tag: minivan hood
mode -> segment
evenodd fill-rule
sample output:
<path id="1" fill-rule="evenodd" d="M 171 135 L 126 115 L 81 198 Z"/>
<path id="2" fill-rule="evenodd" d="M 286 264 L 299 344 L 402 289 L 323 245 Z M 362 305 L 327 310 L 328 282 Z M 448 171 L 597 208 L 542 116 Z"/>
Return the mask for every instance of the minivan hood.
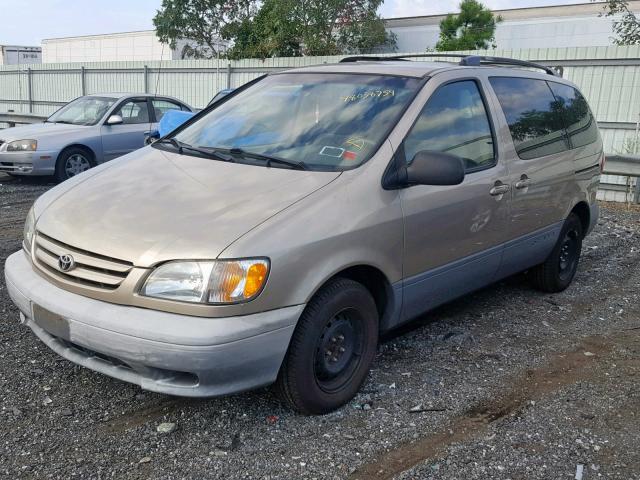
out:
<path id="1" fill-rule="evenodd" d="M 46 123 L 37 123 L 28 125 L 9 128 L 1 131 L 0 133 L 0 137 L 3 141 L 8 142 L 17 140 L 32 139 L 38 139 L 46 135 L 57 135 L 63 133 L 68 133 L 72 131 L 78 131 L 88 128 L 84 126 L 66 124 Z"/>
<path id="2" fill-rule="evenodd" d="M 167 260 L 216 258 L 225 248 L 245 233 L 292 204 L 326 185 L 339 176 L 340 172 L 313 172 L 237 164 L 175 154 L 148 147 L 122 158 L 114 165 L 77 183 L 52 201 L 38 217 L 36 227 L 39 232 L 76 248 L 118 259 L 130 261 L 141 267 L 147 267 Z M 261 256 L 261 251 L 250 251 L 245 256 Z"/>

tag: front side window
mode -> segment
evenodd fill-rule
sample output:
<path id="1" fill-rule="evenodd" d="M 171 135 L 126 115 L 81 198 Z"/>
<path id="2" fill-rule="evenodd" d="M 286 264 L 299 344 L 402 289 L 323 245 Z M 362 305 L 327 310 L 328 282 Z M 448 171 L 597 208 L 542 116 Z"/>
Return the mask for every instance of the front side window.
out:
<path id="1" fill-rule="evenodd" d="M 491 77 L 490 81 L 505 115 L 514 143 L 518 156 L 523 159 L 530 159 L 562 152 L 569 149 L 562 112 L 562 103 L 555 98 L 547 82 L 543 80 L 512 77 Z"/>
<path id="2" fill-rule="evenodd" d="M 592 144 L 598 140 L 598 132 L 597 123 L 590 110 L 586 100 L 579 91 L 570 86 L 553 82 L 548 82 L 557 100 L 561 103 L 563 116 L 571 148 L 576 148 Z"/>
<path id="3" fill-rule="evenodd" d="M 419 151 L 434 151 L 456 155 L 464 160 L 467 172 L 489 167 L 495 164 L 495 156 L 492 132 L 484 102 L 475 81 L 467 80 L 442 86 L 432 94 L 404 142 L 405 159 L 409 164 Z"/>
<path id="4" fill-rule="evenodd" d="M 175 135 L 175 139 L 184 144 L 203 149 L 225 151 L 232 155 L 240 150 L 252 155 L 235 155 L 234 161 L 262 165 L 266 164 L 256 159 L 256 155 L 265 155 L 302 163 L 309 169 L 331 171 L 355 168 L 370 158 L 385 138 L 417 91 L 422 83 L 422 79 L 378 75 L 289 73 L 271 75 L 235 95 Z M 195 154 L 185 148 L 183 154 Z M 271 162 L 272 166 L 282 166 Z"/>
<path id="5" fill-rule="evenodd" d="M 81 97 L 69 103 L 60 109 L 48 118 L 46 122 L 53 123 L 58 123 L 89 126 L 97 124 L 104 116 L 117 100 L 113 98 L 101 97 Z"/>
<path id="6" fill-rule="evenodd" d="M 145 100 L 131 100 L 123 104 L 114 114 L 122 116 L 123 124 L 138 124 L 149 123 L 150 119 L 148 107 L 148 102 Z"/>

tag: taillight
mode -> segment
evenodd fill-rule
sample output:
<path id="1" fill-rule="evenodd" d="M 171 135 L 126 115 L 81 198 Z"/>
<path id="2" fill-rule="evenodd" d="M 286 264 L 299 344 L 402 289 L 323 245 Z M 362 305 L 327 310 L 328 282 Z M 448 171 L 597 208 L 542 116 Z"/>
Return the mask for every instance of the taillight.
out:
<path id="1" fill-rule="evenodd" d="M 602 152 L 600 158 L 599 163 L 600 169 L 600 173 L 604 173 L 605 164 L 606 162 L 606 158 L 604 152 Z"/>

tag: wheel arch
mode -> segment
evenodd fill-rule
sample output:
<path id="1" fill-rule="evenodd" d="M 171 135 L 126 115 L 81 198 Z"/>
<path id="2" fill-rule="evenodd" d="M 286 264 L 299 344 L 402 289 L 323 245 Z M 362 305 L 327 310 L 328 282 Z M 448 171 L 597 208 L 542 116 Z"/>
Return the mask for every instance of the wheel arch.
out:
<path id="1" fill-rule="evenodd" d="M 395 289 L 384 272 L 378 268 L 369 264 L 356 264 L 344 268 L 336 272 L 327 278 L 313 293 L 310 297 L 311 298 L 325 285 L 333 279 L 338 278 L 347 278 L 357 282 L 364 286 L 370 293 L 374 299 L 379 316 L 379 330 L 383 332 L 389 329 L 396 323 L 400 313 L 401 301 L 401 294 L 399 289 Z"/>
<path id="2" fill-rule="evenodd" d="M 584 201 L 580 201 L 573 207 L 570 213 L 575 213 L 580 220 L 582 227 L 583 238 L 588 233 L 591 222 L 591 210 L 588 204 Z"/>
<path id="3" fill-rule="evenodd" d="M 73 148 L 78 148 L 82 149 L 86 151 L 90 154 L 94 167 L 96 164 L 96 154 L 94 150 L 86 144 L 80 143 L 73 143 L 68 145 L 61 149 L 57 157 L 56 162 L 62 157 L 64 153 Z"/>

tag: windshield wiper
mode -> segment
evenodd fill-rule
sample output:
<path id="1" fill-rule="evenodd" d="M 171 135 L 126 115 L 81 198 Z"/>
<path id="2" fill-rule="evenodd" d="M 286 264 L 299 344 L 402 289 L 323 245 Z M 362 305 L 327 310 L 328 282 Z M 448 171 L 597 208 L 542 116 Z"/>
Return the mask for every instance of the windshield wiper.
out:
<path id="1" fill-rule="evenodd" d="M 173 146 L 177 149 L 179 154 L 183 154 L 184 151 L 190 151 L 198 153 L 206 157 L 222 161 L 230 162 L 234 163 L 235 161 L 232 157 L 223 155 L 217 152 L 211 150 L 193 146 L 180 141 L 172 137 L 170 138 L 164 138 L 157 141 L 151 145 L 165 144 L 169 144 Z"/>
<path id="2" fill-rule="evenodd" d="M 267 167 L 270 167 L 272 162 L 286 165 L 299 170 L 309 170 L 308 166 L 303 162 L 299 162 L 265 154 L 246 151 L 240 148 L 222 149 L 215 148 L 215 150 L 222 150 L 232 155 L 261 160 L 265 161 Z"/>

